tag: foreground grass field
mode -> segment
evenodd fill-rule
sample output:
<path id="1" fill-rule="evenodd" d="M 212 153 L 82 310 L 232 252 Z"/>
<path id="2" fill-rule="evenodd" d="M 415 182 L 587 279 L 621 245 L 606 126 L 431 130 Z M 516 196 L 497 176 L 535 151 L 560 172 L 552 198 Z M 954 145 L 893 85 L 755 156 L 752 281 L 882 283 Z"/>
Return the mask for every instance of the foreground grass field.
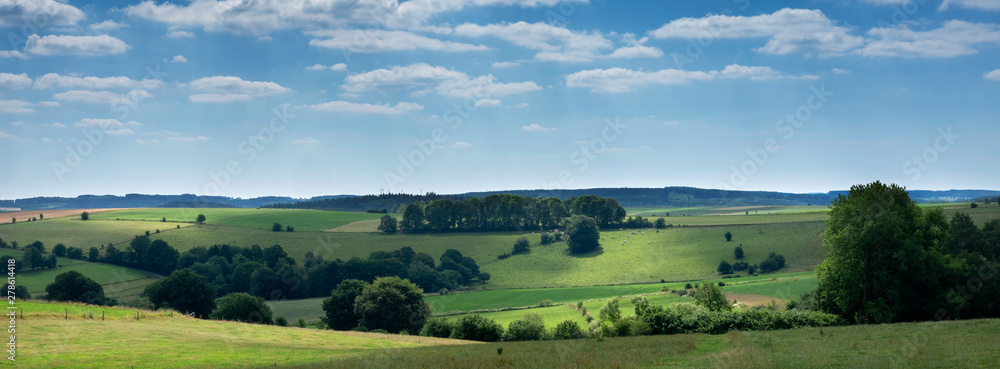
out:
<path id="1" fill-rule="evenodd" d="M 764 332 L 731 332 L 724 335 L 684 334 L 678 335 L 554 341 L 494 343 L 470 346 L 443 346 L 373 351 L 363 355 L 314 364 L 287 366 L 291 368 L 437 368 L 464 367 L 487 368 L 625 368 L 639 367 L 677 368 L 816 368 L 821 367 L 854 368 L 1000 368 L 1000 335 L 995 334 L 1000 327 L 1000 319 L 956 321 L 796 329 Z"/>
<path id="2" fill-rule="evenodd" d="M 239 368 L 297 364 L 326 361 L 337 358 L 353 357 L 374 350 L 434 345 L 467 344 L 473 342 L 422 337 L 319 330 L 200 320 L 174 314 L 170 316 L 159 313 L 146 313 L 142 319 L 134 319 L 137 310 L 104 309 L 97 307 L 79 305 L 21 302 L 26 314 L 17 321 L 17 367 L 46 368 L 120 368 L 129 367 L 154 368 Z M 108 320 L 100 320 L 100 311 L 105 311 Z M 64 319 L 64 309 L 71 309 L 68 319 Z M 89 319 L 89 312 L 95 313 L 96 319 Z"/>

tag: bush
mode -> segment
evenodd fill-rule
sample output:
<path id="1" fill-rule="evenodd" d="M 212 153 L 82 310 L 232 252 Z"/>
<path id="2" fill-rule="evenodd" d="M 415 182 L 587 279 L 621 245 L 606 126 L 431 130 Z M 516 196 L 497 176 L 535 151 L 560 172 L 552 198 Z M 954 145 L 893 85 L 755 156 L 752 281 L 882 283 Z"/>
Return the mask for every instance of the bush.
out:
<path id="1" fill-rule="evenodd" d="M 733 268 L 731 264 L 725 261 L 721 261 L 718 266 L 717 269 L 718 273 L 724 275 L 733 273 Z"/>
<path id="2" fill-rule="evenodd" d="M 275 325 L 284 327 L 288 325 L 287 319 L 282 316 L 280 316 L 274 319 L 274 321 Z"/>
<path id="3" fill-rule="evenodd" d="M 105 297 L 103 288 L 100 284 L 76 271 L 69 271 L 55 276 L 55 281 L 46 287 L 46 299 L 50 301 L 71 301 L 80 302 L 97 305 L 105 305 L 110 301 Z"/>
<path id="4" fill-rule="evenodd" d="M 758 269 L 763 273 L 767 273 L 779 270 L 785 266 L 785 259 L 782 255 L 771 252 L 768 256 L 764 261 L 760 263 Z"/>
<path id="5" fill-rule="evenodd" d="M 514 244 L 511 254 L 517 254 L 529 251 L 530 247 L 530 243 L 526 237 L 520 237 Z"/>
<path id="6" fill-rule="evenodd" d="M 731 241 L 732 237 L 732 236 L 731 232 L 727 231 L 724 235 L 725 237 L 727 242 Z"/>
<path id="7" fill-rule="evenodd" d="M 307 323 L 304 318 L 299 318 L 298 323 L 297 321 L 297 326 L 301 328 L 305 328 L 307 327 Z"/>
<path id="8" fill-rule="evenodd" d="M 690 289 L 694 287 L 692 285 L 689 281 L 687 284 L 686 282 L 684 288 L 686 289 Z"/>
<path id="9" fill-rule="evenodd" d="M 978 204 L 974 202 L 973 202 L 969 205 L 971 206 L 969 207 L 974 209 L 978 207 Z"/>
<path id="10" fill-rule="evenodd" d="M 734 272 L 747 270 L 749 266 L 749 264 L 745 262 L 736 262 L 732 264 L 732 268 Z"/>
<path id="11" fill-rule="evenodd" d="M 272 231 L 275 232 L 280 232 L 283 230 L 283 226 L 279 223 L 275 222 L 272 226 Z"/>
<path id="12" fill-rule="evenodd" d="M 550 299 L 545 299 L 540 302 L 538 306 L 541 307 L 549 307 L 554 306 L 554 304 L 552 300 Z"/>
<path id="13" fill-rule="evenodd" d="M 742 259 L 744 256 L 744 251 L 742 247 L 742 245 L 738 246 L 734 249 L 734 255 L 735 259 Z"/>
<path id="14" fill-rule="evenodd" d="M 503 341 L 525 341 L 540 340 L 544 338 L 545 327 L 540 317 L 536 315 L 532 316 L 526 316 L 525 319 L 513 321 L 509 324 L 508 329 L 503 333 Z"/>
<path id="15" fill-rule="evenodd" d="M 553 332 L 553 339 L 577 339 L 584 338 L 584 333 L 577 322 L 573 320 L 565 320 L 556 326 Z"/>
<path id="16" fill-rule="evenodd" d="M 666 228 L 666 226 L 665 219 L 661 217 L 662 218 L 657 218 L 655 222 L 655 228 L 660 229 Z"/>
<path id="17" fill-rule="evenodd" d="M 82 212 L 81 215 L 81 220 L 85 220 L 83 221 L 89 220 L 89 213 L 87 212 Z"/>
<path id="18" fill-rule="evenodd" d="M 454 326 L 451 336 L 451 338 L 489 342 L 495 342 L 500 340 L 504 332 L 503 327 L 492 319 L 486 318 L 478 314 L 474 314 L 461 317 Z"/>
<path id="19" fill-rule="evenodd" d="M 541 234 L 540 239 L 540 243 L 541 245 L 545 245 L 553 242 L 553 237 L 547 232 Z"/>
<path id="20" fill-rule="evenodd" d="M 209 317 L 214 320 L 226 320 L 260 324 L 272 324 L 272 312 L 269 306 L 265 304 L 264 298 L 255 296 L 245 293 L 239 292 L 230 294 L 216 300 L 216 304 L 217 308 L 212 311 Z M 284 324 L 279 325 L 287 325 L 287 320 L 281 318 Z"/>
<path id="21" fill-rule="evenodd" d="M 450 337 L 454 328 L 454 324 L 449 321 L 442 318 L 434 318 L 427 321 L 420 333 L 421 336 L 444 338 Z"/>
<path id="22" fill-rule="evenodd" d="M 648 334 L 704 333 L 715 334 L 721 334 L 734 330 L 766 330 L 787 329 L 807 326 L 812 327 L 833 326 L 842 325 L 846 323 L 843 319 L 835 315 L 813 311 L 791 310 L 775 310 L 757 309 L 723 312 L 712 312 L 689 303 L 680 303 L 667 306 L 655 306 L 644 311 L 638 318 L 647 323 L 649 328 Z"/>

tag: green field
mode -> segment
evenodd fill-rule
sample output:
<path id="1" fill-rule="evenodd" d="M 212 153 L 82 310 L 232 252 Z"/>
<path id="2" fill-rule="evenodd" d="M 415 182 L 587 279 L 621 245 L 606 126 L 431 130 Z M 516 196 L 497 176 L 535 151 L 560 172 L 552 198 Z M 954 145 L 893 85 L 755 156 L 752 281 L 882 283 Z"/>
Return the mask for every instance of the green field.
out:
<path id="1" fill-rule="evenodd" d="M 309 210 L 273 209 L 217 208 L 153 208 L 131 210 L 113 211 L 96 214 L 91 219 L 116 220 L 133 220 L 160 221 L 165 218 L 169 222 L 194 222 L 198 214 L 206 215 L 206 223 L 232 226 L 257 228 L 269 230 L 275 222 L 294 227 L 296 231 L 323 231 L 360 221 L 378 219 L 385 214 L 379 214 L 355 212 L 344 212 Z"/>
<path id="2" fill-rule="evenodd" d="M 114 309 L 77 305 L 22 302 L 26 314 L 17 320 L 17 367 L 50 368 L 62 367 L 83 368 L 122 368 L 131 367 L 154 368 L 234 368 L 302 364 L 356 356 L 369 352 L 383 352 L 388 349 L 434 345 L 463 344 L 471 342 L 423 337 L 320 330 L 201 320 L 175 315 L 149 314 L 138 320 L 134 320 L 136 310 Z M 70 309 L 69 319 L 64 319 L 64 309 Z M 105 312 L 107 320 L 100 320 L 101 311 Z M 89 312 L 95 313 L 95 319 L 89 319 Z"/>
<path id="3" fill-rule="evenodd" d="M 526 314 L 533 314 L 541 317 L 545 326 L 552 328 L 561 322 L 567 320 L 572 320 L 577 322 L 581 328 L 587 327 L 587 322 L 580 312 L 571 307 L 561 304 L 556 306 L 495 312 L 479 313 L 483 317 L 494 320 L 505 328 L 513 321 L 523 319 Z M 465 315 L 450 315 L 443 318 L 450 321 L 456 321 Z M 596 316 L 596 310 L 592 315 Z"/>
<path id="4" fill-rule="evenodd" d="M 16 240 L 21 248 L 36 240 L 43 242 L 47 251 L 60 242 L 68 247 L 74 247 L 81 248 L 85 254 L 90 247 L 98 247 L 110 243 L 118 245 L 129 241 L 138 235 L 142 235 L 147 231 L 154 235 L 156 230 L 162 230 L 161 235 L 185 230 L 191 224 L 166 223 L 143 221 L 118 221 L 96 220 L 81 221 L 77 218 L 69 217 L 62 217 L 33 222 L 21 222 L 14 224 L 6 224 L 0 225 L 0 238 L 9 243 Z M 175 229 L 178 225 L 182 229 Z"/>
<path id="5" fill-rule="evenodd" d="M 326 297 L 290 300 L 270 300 L 265 302 L 271 309 L 274 317 L 285 317 L 291 324 L 298 321 L 300 318 L 310 322 L 318 321 L 325 313 L 322 307 L 322 302 Z"/>
<path id="6" fill-rule="evenodd" d="M 456 366 L 483 368 L 515 368 L 526 367 L 549 368 L 630 368 L 634 367 L 685 368 L 826 368 L 995 368 L 1000 366 L 1000 334 L 1000 319 L 978 320 L 792 329 L 766 332 L 731 332 L 723 335 L 685 334 L 618 338 L 529 342 L 504 342 L 461 347 L 441 346 L 371 352 L 365 355 L 294 367 L 301 368 L 442 368 Z M 502 355 L 496 354 L 499 348 L 503 348 Z"/>
<path id="7" fill-rule="evenodd" d="M 69 259 L 60 258 L 58 262 L 70 261 L 64 266 L 53 269 L 21 272 L 17 276 L 17 283 L 25 286 L 33 296 L 39 293 L 44 293 L 45 287 L 55 280 L 55 276 L 71 270 L 75 270 L 92 279 L 103 286 L 108 297 L 122 297 L 136 295 L 142 292 L 142 288 L 160 278 L 154 274 L 139 270 L 113 265 L 77 261 Z"/>

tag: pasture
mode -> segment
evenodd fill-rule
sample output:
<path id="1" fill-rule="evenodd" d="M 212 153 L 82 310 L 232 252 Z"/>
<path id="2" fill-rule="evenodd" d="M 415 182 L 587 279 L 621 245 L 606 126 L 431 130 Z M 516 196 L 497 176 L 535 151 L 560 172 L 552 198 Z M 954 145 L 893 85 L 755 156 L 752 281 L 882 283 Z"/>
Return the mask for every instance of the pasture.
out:
<path id="1" fill-rule="evenodd" d="M 16 276 L 18 284 L 24 285 L 32 295 L 43 294 L 46 286 L 54 281 L 57 275 L 73 270 L 77 271 L 102 285 L 108 297 L 126 297 L 140 294 L 145 286 L 160 278 L 152 273 L 124 267 L 99 263 L 93 263 L 60 258 L 58 264 L 63 265 L 54 269 L 47 269 L 31 271 L 23 271 Z"/>
<path id="2" fill-rule="evenodd" d="M 793 329 L 763 332 L 734 331 L 723 335 L 685 334 L 598 339 L 491 343 L 466 347 L 438 346 L 374 352 L 315 364 L 288 366 L 296 368 L 443 368 L 458 363 L 465 367 L 488 368 L 529 367 L 559 368 L 570 367 L 593 368 L 615 367 L 702 368 L 759 368 L 763 369 L 817 367 L 868 368 L 948 368 L 965 367 L 992 368 L 1000 365 L 1000 336 L 995 333 L 1000 327 L 1000 319 L 953 321 Z"/>
<path id="3" fill-rule="evenodd" d="M 206 223 L 211 224 L 255 228 L 270 230 L 274 222 L 294 227 L 296 231 L 320 231 L 334 229 L 354 222 L 379 219 L 383 214 L 310 210 L 274 209 L 216 208 L 149 208 L 106 212 L 94 215 L 91 219 L 161 221 L 165 218 L 167 222 L 194 222 L 198 214 L 206 215 Z"/>
<path id="4" fill-rule="evenodd" d="M 134 309 L 114 309 L 72 304 L 22 302 L 26 316 L 17 320 L 17 365 L 23 367 L 47 367 L 98 368 L 115 367 L 172 368 L 236 368 L 303 364 L 357 356 L 367 352 L 383 352 L 388 349 L 434 345 L 469 344 L 473 342 L 423 337 L 293 328 L 195 319 L 176 314 L 148 313 L 136 321 Z M 68 319 L 64 319 L 64 309 L 71 309 Z M 101 310 L 107 315 L 107 320 L 100 320 Z M 96 314 L 94 319 L 89 318 L 90 311 Z"/>

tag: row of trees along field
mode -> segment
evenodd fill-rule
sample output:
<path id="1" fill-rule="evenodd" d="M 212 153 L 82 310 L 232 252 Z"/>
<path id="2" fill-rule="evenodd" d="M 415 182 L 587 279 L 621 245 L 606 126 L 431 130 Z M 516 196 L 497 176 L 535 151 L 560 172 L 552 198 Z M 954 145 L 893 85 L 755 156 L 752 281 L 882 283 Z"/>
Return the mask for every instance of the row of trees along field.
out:
<path id="1" fill-rule="evenodd" d="M 617 227 L 625 224 L 625 210 L 613 199 L 589 195 L 562 200 L 555 197 L 543 198 L 536 198 L 507 194 L 501 194 L 478 198 L 472 198 L 455 201 L 448 199 L 438 199 L 426 204 L 419 200 L 406 206 L 401 219 L 398 224 L 398 229 L 408 233 L 462 231 L 526 231 L 557 228 L 563 225 L 563 220 L 574 215 L 583 215 L 593 218 L 600 227 Z M 382 231 L 388 233 L 395 232 L 394 220 L 383 217 Z M 648 221 L 642 226 L 651 225 Z"/>

